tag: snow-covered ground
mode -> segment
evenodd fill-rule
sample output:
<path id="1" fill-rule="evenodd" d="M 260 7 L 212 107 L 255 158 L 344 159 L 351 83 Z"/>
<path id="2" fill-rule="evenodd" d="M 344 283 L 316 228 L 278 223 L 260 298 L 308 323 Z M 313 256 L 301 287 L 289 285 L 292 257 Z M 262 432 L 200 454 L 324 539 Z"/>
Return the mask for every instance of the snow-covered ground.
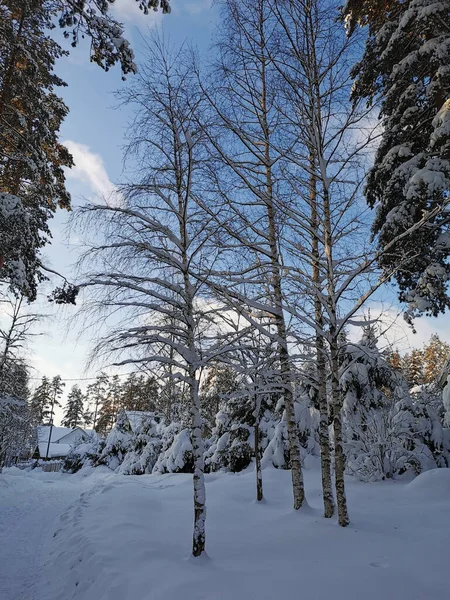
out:
<path id="1" fill-rule="evenodd" d="M 450 545 L 450 468 L 426 472 L 410 483 L 390 482 L 367 484 L 348 479 L 348 492 L 352 523 L 347 529 L 340 528 L 334 520 L 326 521 L 321 516 L 320 479 L 318 468 L 308 470 L 305 477 L 310 507 L 297 512 L 291 510 L 290 473 L 269 468 L 264 471 L 266 501 L 258 506 L 254 501 L 254 473 L 216 474 L 207 477 L 207 543 L 209 558 L 189 559 L 192 521 L 192 481 L 189 475 L 119 476 L 100 468 L 86 476 L 19 472 L 7 469 L 0 477 L 0 599 L 6 600 L 287 600 L 301 598 L 309 600 L 442 600 L 449 597 L 450 584 L 448 560 Z"/>

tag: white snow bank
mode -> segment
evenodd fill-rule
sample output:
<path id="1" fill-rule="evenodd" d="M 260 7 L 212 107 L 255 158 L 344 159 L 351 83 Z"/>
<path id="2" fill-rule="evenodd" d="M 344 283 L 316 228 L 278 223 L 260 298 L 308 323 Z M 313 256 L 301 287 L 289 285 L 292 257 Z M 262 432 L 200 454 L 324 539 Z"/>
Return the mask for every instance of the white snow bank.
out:
<path id="1" fill-rule="evenodd" d="M 438 469 L 432 469 L 421 474 L 417 477 L 408 485 L 408 489 L 413 492 L 419 494 L 423 494 L 435 501 L 443 501 L 450 502 L 450 468 L 440 468 Z"/>
<path id="2" fill-rule="evenodd" d="M 411 484 L 389 482 L 365 484 L 348 479 L 348 494 L 352 524 L 344 530 L 335 521 L 321 518 L 320 471 L 314 469 L 304 473 L 310 509 L 297 512 L 291 510 L 290 472 L 268 468 L 263 473 L 266 503 L 255 504 L 254 472 L 207 475 L 207 547 L 210 559 L 190 559 L 192 527 L 192 476 L 181 474 L 130 476 L 111 475 L 72 479 L 80 484 L 89 479 L 93 484 L 61 517 L 59 526 L 47 552 L 46 578 L 36 596 L 41 600 L 251 600 L 295 599 L 301 597 L 317 600 L 435 600 L 448 597 L 448 542 L 450 534 L 450 508 L 447 470 L 427 472 Z M 423 485 L 434 492 L 427 495 L 416 493 Z"/>

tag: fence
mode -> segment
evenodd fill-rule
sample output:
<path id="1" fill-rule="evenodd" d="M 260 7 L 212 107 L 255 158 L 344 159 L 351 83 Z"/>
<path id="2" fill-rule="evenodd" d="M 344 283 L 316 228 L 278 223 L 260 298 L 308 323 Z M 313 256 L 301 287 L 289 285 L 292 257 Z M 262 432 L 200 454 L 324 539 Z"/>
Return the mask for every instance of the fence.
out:
<path id="1" fill-rule="evenodd" d="M 63 465 L 63 461 L 51 461 L 53 462 L 49 462 L 41 463 L 40 466 L 42 467 L 42 471 L 45 472 L 59 472 Z"/>

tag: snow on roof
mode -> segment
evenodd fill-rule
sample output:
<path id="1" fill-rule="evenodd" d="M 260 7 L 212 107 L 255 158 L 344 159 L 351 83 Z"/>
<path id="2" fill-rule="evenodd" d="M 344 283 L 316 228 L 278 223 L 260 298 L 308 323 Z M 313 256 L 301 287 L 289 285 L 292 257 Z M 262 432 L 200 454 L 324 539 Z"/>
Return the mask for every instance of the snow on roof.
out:
<path id="1" fill-rule="evenodd" d="M 83 429 L 79 427 L 74 428 L 58 427 L 53 426 L 51 434 L 51 443 L 55 443 L 60 442 L 67 436 L 75 432 L 85 433 L 89 435 L 93 433 L 93 429 Z M 37 432 L 38 442 L 48 442 L 49 434 L 50 430 L 50 426 L 47 425 L 43 426 L 37 426 Z"/>
<path id="2" fill-rule="evenodd" d="M 48 442 L 41 442 L 38 444 L 39 452 L 39 456 L 42 458 L 46 458 L 63 457 L 67 456 L 71 448 L 71 444 L 50 443 L 47 455 L 47 450 Z"/>
<path id="3" fill-rule="evenodd" d="M 74 429 L 63 427 L 52 427 L 47 425 L 45 426 L 38 426 L 37 429 L 38 442 L 48 442 L 50 431 L 51 428 L 51 443 L 56 442 L 67 435 L 71 433 Z"/>

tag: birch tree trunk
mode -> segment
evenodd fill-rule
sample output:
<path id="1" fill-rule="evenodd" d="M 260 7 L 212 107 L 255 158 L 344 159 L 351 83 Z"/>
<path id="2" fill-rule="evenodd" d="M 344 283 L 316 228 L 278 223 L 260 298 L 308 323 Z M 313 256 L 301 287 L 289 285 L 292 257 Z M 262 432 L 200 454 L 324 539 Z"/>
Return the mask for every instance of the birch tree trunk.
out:
<path id="1" fill-rule="evenodd" d="M 262 471 L 261 467 L 260 446 L 259 439 L 260 441 L 259 413 L 255 418 L 254 436 L 255 438 L 254 443 L 255 461 L 256 481 L 257 501 L 259 502 L 263 500 L 263 492 Z"/>
<path id="2" fill-rule="evenodd" d="M 191 399 L 192 428 L 191 435 L 194 458 L 194 473 L 193 478 L 194 500 L 194 519 L 193 542 L 192 553 L 194 557 L 199 557 L 205 550 L 205 532 L 206 510 L 206 494 L 204 474 L 204 448 L 202 434 L 202 423 L 200 409 L 200 403 L 198 389 L 198 382 L 195 371 L 191 371 L 190 393 Z"/>
<path id="3" fill-rule="evenodd" d="M 324 518 L 331 518 L 334 513 L 334 503 L 331 473 L 331 458 L 329 432 L 329 414 L 326 387 L 326 367 L 325 350 L 323 334 L 324 324 L 322 304 L 317 292 L 321 289 L 319 242 L 319 227 L 317 207 L 317 179 L 315 173 L 315 164 L 314 155 L 311 151 L 310 158 L 311 175 L 310 180 L 311 222 L 312 238 L 312 278 L 315 291 L 314 300 L 316 331 L 315 339 L 317 388 L 319 411 L 319 441 L 321 456 L 321 466 L 322 488 L 324 507 Z"/>
<path id="4" fill-rule="evenodd" d="M 263 132 L 265 165 L 266 171 L 266 196 L 267 216 L 269 228 L 269 239 L 270 257 L 272 269 L 272 279 L 271 283 L 273 291 L 275 312 L 274 318 L 277 330 L 279 342 L 279 354 L 281 378 L 283 389 L 290 453 L 290 458 L 294 503 L 293 507 L 297 511 L 302 505 L 305 498 L 304 485 L 300 453 L 300 446 L 294 410 L 290 358 L 288 349 L 286 325 L 283 311 L 284 307 L 281 279 L 281 266 L 277 243 L 272 170 L 270 129 L 268 123 L 266 67 L 263 10 L 260 11 L 261 49 L 261 111 L 260 120 Z"/>
<path id="5" fill-rule="evenodd" d="M 336 311 L 333 256 L 333 248 L 331 222 L 331 213 L 329 195 L 326 185 L 324 185 L 323 194 L 324 216 L 324 246 L 327 266 L 328 308 L 330 322 L 329 326 L 331 374 L 331 385 L 335 463 L 335 482 L 339 525 L 344 527 L 348 525 L 349 521 L 345 488 L 345 459 L 342 435 L 342 400 L 339 379 L 339 363 L 338 359 L 339 351 L 337 321 L 337 311 Z"/>

